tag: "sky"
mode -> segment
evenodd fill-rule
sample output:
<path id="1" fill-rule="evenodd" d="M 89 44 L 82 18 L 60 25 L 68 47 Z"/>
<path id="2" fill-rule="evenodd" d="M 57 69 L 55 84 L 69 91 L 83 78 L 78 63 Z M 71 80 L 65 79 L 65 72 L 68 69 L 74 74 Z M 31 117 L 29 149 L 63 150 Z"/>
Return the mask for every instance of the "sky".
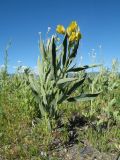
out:
<path id="1" fill-rule="evenodd" d="M 41 32 L 43 39 L 46 39 L 46 34 L 49 26 L 51 30 L 48 37 L 55 33 L 56 25 L 61 24 L 66 27 L 74 20 L 78 22 L 82 36 L 76 60 L 76 63 L 85 65 L 93 63 L 93 62 L 98 63 L 104 62 L 105 66 L 110 66 L 112 59 L 116 58 L 120 60 L 120 0 L 0 0 L 0 67 L 4 62 L 4 52 L 7 45 L 11 40 L 11 45 L 8 51 L 9 69 L 10 73 L 14 71 L 15 66 L 22 65 L 26 66 L 35 67 L 37 63 L 37 59 L 40 53 L 39 52 L 38 42 L 39 38 L 39 32 Z M 90 56 L 93 55 L 93 58 Z"/>

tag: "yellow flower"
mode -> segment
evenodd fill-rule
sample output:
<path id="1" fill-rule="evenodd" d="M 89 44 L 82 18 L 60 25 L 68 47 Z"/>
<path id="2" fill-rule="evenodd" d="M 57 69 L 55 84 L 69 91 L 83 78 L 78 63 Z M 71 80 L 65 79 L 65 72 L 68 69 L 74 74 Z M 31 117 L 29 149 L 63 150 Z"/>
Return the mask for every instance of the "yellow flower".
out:
<path id="1" fill-rule="evenodd" d="M 76 21 L 72 21 L 69 26 L 68 26 L 66 30 L 65 29 L 63 25 L 57 25 L 56 30 L 58 33 L 63 34 L 67 33 L 67 35 L 70 43 L 71 42 L 72 43 L 79 40 L 80 38 L 81 40 L 81 33 L 80 33 L 78 25 Z"/>
<path id="2" fill-rule="evenodd" d="M 72 31 L 73 31 L 77 30 L 78 26 L 76 21 L 72 21 L 70 25 L 69 26 L 71 30 Z"/>
<path id="3" fill-rule="evenodd" d="M 63 25 L 57 25 L 56 30 L 59 34 L 65 34 L 65 29 Z"/>
<path id="4" fill-rule="evenodd" d="M 68 36 L 70 36 L 72 32 L 76 32 L 78 28 L 78 26 L 76 22 L 77 21 L 72 21 L 70 25 L 68 27 L 66 31 Z"/>
<path id="5" fill-rule="evenodd" d="M 69 37 L 69 41 L 72 42 L 76 40 L 76 32 L 72 32 L 70 36 Z"/>
<path id="6" fill-rule="evenodd" d="M 82 37 L 80 32 L 76 32 L 76 40 L 82 39 L 80 38 Z"/>

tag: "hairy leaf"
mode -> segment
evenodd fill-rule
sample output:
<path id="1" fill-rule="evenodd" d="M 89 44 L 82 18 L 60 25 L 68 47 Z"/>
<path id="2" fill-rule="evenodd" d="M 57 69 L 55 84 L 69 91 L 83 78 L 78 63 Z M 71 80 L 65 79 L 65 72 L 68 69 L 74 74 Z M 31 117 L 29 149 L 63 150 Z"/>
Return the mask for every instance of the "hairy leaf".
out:
<path id="1" fill-rule="evenodd" d="M 100 94 L 100 91 L 99 93 L 91 94 L 80 94 L 79 96 L 73 97 L 67 99 L 68 102 L 73 102 L 82 101 L 93 100 L 94 98 Z"/>

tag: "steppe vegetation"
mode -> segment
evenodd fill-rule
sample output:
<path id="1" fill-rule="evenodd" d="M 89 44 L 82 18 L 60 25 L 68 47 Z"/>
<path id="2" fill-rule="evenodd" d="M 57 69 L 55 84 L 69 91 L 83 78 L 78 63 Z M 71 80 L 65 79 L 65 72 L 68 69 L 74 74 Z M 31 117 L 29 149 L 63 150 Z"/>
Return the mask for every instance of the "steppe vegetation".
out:
<path id="1" fill-rule="evenodd" d="M 54 35 L 44 43 L 41 37 L 39 45 L 41 55 L 37 62 L 38 70 L 38 75 L 34 74 L 30 68 L 26 68 L 23 73 L 20 66 L 13 75 L 9 74 L 7 70 L 8 49 L 6 48 L 4 66 L 0 71 L 0 158 L 3 160 L 11 160 L 15 159 L 24 160 L 45 160 L 70 159 L 69 155 L 69 151 L 73 146 L 77 146 L 80 154 L 82 155 L 82 149 L 87 146 L 91 146 L 101 153 L 117 155 L 120 153 L 120 63 L 114 59 L 111 65 L 111 69 L 106 69 L 103 64 L 96 64 L 81 66 L 75 66 L 73 60 L 75 59 L 79 45 L 80 40 L 82 37 L 80 30 L 76 22 L 72 22 L 66 30 L 62 25 L 58 25 L 56 30 L 58 35 Z M 88 72 L 86 71 L 93 67 L 97 67 L 99 71 L 97 72 Z M 61 44 L 58 44 L 59 40 L 59 34 L 63 34 L 62 40 Z"/>

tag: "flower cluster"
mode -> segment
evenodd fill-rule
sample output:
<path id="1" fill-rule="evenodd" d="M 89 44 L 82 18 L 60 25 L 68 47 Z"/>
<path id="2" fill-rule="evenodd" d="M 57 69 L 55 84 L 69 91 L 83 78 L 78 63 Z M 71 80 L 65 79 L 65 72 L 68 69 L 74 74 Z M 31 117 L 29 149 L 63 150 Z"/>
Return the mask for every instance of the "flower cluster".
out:
<path id="1" fill-rule="evenodd" d="M 81 40 L 81 35 L 80 30 L 76 21 L 72 21 L 71 23 L 67 28 L 66 30 L 63 25 L 57 25 L 56 30 L 59 34 L 67 34 L 69 41 L 70 43 L 71 41 L 71 43 L 79 40 L 80 38 Z"/>

